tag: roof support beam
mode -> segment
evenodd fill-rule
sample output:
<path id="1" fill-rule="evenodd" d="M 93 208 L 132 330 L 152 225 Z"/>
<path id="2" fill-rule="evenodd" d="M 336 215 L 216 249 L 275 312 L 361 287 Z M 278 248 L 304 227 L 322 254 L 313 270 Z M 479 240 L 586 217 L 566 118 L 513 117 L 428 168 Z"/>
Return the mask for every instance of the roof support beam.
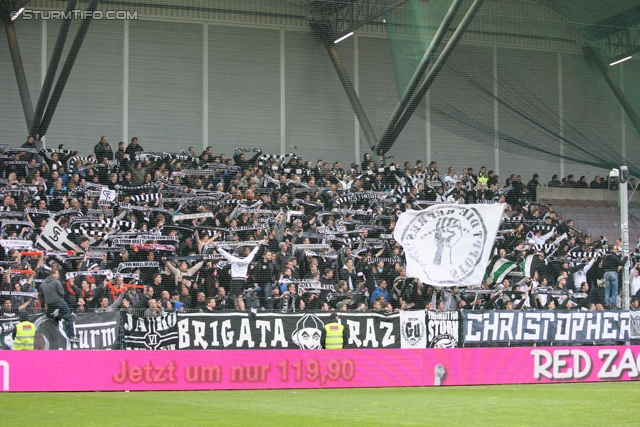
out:
<path id="1" fill-rule="evenodd" d="M 409 102 L 414 95 L 415 91 L 437 52 L 456 15 L 464 0 L 454 0 L 449 9 L 445 17 L 439 27 L 412 77 L 393 112 L 386 126 L 380 139 L 381 145 L 384 140 L 386 145 L 390 139 L 400 118 L 403 114 Z"/>
<path id="2" fill-rule="evenodd" d="M 47 71 L 41 90 L 33 119 L 30 123 L 29 130 L 31 135 L 40 139 L 38 134 L 42 119 L 49 97 L 54 80 L 62 54 L 63 50 L 72 21 L 70 12 L 76 8 L 78 0 L 69 0 L 65 14 L 65 18 L 62 23 L 50 61 L 48 66 Z"/>
<path id="3" fill-rule="evenodd" d="M 417 88 L 414 96 L 411 102 L 399 118 L 392 131 L 388 132 L 388 136 L 381 138 L 374 151 L 379 155 L 384 155 L 391 148 L 406 125 L 412 115 L 437 77 L 449 57 L 476 15 L 485 0 L 475 0 L 472 4 L 451 37 L 440 55 L 436 60 L 423 82 Z M 441 25 L 445 24 L 446 19 Z"/>
<path id="4" fill-rule="evenodd" d="M 372 149 L 377 145 L 377 139 L 375 134 L 357 94 L 345 68 L 337 51 L 335 44 L 325 26 L 312 22 L 311 26 L 315 33 L 319 36 L 325 47 L 329 55 L 351 105 L 363 131 L 366 139 Z"/>
<path id="5" fill-rule="evenodd" d="M 62 70 L 57 80 L 56 85 L 37 132 L 40 137 L 45 136 L 65 87 L 78 54 L 82 45 L 85 36 L 92 21 L 93 14 L 89 13 L 84 19 L 79 28 L 69 52 Z M 91 0 L 87 8 L 87 12 L 94 12 L 96 9 L 100 0 Z"/>
<path id="6" fill-rule="evenodd" d="M 27 126 L 28 130 L 33 120 L 34 112 L 24 68 L 19 47 L 17 36 L 14 25 L 8 14 L 3 13 L 2 18 L 5 29 L 6 35 L 17 83 L 19 93 Z"/>

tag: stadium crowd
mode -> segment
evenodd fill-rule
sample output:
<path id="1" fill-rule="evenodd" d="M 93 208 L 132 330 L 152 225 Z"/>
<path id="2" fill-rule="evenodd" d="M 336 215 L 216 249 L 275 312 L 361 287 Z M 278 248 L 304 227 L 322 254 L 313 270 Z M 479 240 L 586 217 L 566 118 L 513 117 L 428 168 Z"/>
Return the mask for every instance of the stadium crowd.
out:
<path id="1" fill-rule="evenodd" d="M 377 164 L 368 153 L 360 164 L 349 164 L 305 161 L 294 154 L 270 155 L 257 148 L 237 149 L 231 157 L 214 154 L 211 146 L 198 155 L 193 146 L 179 153 L 145 151 L 136 137 L 114 149 L 103 136 L 88 157 L 61 145 L 56 149 L 38 149 L 31 135 L 20 147 L 0 146 L 3 200 L 0 210 L 3 315 L 44 308 L 43 281 L 60 281 L 64 295 L 60 295 L 73 312 L 144 310 L 145 316 L 157 316 L 168 310 L 241 311 L 271 310 L 285 313 L 318 310 L 394 312 L 400 310 L 582 309 L 597 310 L 620 308 L 619 270 L 632 255 L 632 293 L 640 292 L 640 264 L 634 254 L 619 254 L 620 242 L 586 236 L 547 206 L 535 204 L 538 174 L 525 184 L 517 174 L 503 180 L 486 168 L 440 169 L 436 161 L 395 164 L 394 159 L 381 157 Z M 440 203 L 507 203 L 485 282 L 473 288 L 434 288 L 406 275 L 403 248 L 391 237 L 399 213 Z M 618 185 L 598 177 L 589 185 L 582 176 L 576 183 L 571 175 L 560 181 L 555 174 L 548 186 L 606 188 Z M 638 309 L 637 294 L 632 300 L 632 309 Z"/>

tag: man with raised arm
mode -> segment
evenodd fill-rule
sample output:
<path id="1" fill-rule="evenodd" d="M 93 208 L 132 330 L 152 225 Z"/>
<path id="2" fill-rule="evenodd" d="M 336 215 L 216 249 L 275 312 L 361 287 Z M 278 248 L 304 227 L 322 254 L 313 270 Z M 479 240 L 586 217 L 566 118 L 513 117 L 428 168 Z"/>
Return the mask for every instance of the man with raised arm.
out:
<path id="1" fill-rule="evenodd" d="M 265 238 L 258 243 L 261 244 L 250 251 L 249 247 L 240 247 L 238 250 L 238 255 L 237 257 L 229 253 L 220 247 L 217 242 L 213 242 L 213 245 L 220 254 L 224 256 L 231 265 L 230 297 L 234 299 L 235 307 L 237 311 L 244 311 L 243 291 L 246 285 L 248 268 L 251 262 L 259 250 L 260 246 L 268 244 Z"/>

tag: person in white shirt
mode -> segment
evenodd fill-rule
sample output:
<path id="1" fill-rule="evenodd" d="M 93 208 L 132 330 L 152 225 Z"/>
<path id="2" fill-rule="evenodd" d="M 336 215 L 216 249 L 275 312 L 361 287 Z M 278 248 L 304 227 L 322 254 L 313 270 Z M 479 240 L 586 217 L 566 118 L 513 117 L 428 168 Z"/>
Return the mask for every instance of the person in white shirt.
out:
<path id="1" fill-rule="evenodd" d="M 599 258 L 599 254 L 592 258 L 591 261 L 584 266 L 573 273 L 573 280 L 575 291 L 581 291 L 581 285 L 583 282 L 587 282 L 587 274 L 593 265 Z"/>
<path id="2" fill-rule="evenodd" d="M 235 307 L 237 311 L 244 311 L 243 291 L 246 285 L 248 268 L 250 264 L 262 245 L 266 245 L 267 241 L 262 239 L 259 246 L 250 251 L 249 247 L 242 247 L 238 249 L 238 255 L 237 257 L 229 253 L 220 247 L 217 242 L 213 242 L 213 245 L 220 254 L 224 256 L 231 265 L 230 297 L 234 299 Z"/>
<path id="3" fill-rule="evenodd" d="M 448 170 L 447 174 L 444 179 L 445 184 L 448 184 L 450 187 L 455 185 L 459 180 L 457 174 L 456 176 L 455 171 L 453 167 L 449 167 Z"/>
<path id="4" fill-rule="evenodd" d="M 542 229 L 540 228 L 536 228 L 533 232 L 533 233 L 530 232 L 526 239 L 533 240 L 535 245 L 544 245 L 546 241 L 554 235 L 556 231 L 555 227 L 549 232 L 546 234 L 542 235 Z"/>

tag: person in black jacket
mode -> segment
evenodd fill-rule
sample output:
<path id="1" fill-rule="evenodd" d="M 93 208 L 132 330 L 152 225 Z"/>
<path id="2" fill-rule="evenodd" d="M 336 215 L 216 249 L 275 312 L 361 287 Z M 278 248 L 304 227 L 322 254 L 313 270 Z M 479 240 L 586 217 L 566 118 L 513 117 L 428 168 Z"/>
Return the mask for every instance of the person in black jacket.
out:
<path id="1" fill-rule="evenodd" d="M 114 160 L 114 154 L 107 140 L 107 136 L 102 136 L 100 141 L 94 148 L 94 153 L 96 156 L 97 162 L 102 162 L 105 157 L 110 161 Z"/>
<path id="2" fill-rule="evenodd" d="M 260 148 L 256 153 L 250 160 L 246 160 L 244 153 L 238 150 L 234 153 L 233 158 L 237 166 L 243 171 L 253 166 L 258 157 L 262 155 L 262 151 Z"/>
<path id="3" fill-rule="evenodd" d="M 624 266 L 627 261 L 628 257 L 626 256 L 622 259 L 617 255 L 615 246 L 612 246 L 609 252 L 604 256 L 603 261 L 604 277 L 606 285 L 605 288 L 605 305 L 609 306 L 609 308 L 613 308 L 617 307 L 617 300 L 619 283 L 618 280 L 618 273 L 619 267 Z"/>
<path id="4" fill-rule="evenodd" d="M 252 271 L 252 275 L 254 280 L 262 290 L 262 297 L 264 302 L 264 306 L 271 311 L 273 308 L 272 289 L 272 285 L 278 281 L 278 272 L 274 261 L 275 255 L 270 250 L 265 250 L 263 257 L 257 264 Z"/>
<path id="5" fill-rule="evenodd" d="M 130 144 L 129 144 L 125 150 L 125 154 L 129 155 L 130 159 L 134 158 L 137 152 L 139 152 L 144 151 L 144 150 L 141 145 L 138 144 L 138 139 L 137 137 L 133 137 Z"/>

